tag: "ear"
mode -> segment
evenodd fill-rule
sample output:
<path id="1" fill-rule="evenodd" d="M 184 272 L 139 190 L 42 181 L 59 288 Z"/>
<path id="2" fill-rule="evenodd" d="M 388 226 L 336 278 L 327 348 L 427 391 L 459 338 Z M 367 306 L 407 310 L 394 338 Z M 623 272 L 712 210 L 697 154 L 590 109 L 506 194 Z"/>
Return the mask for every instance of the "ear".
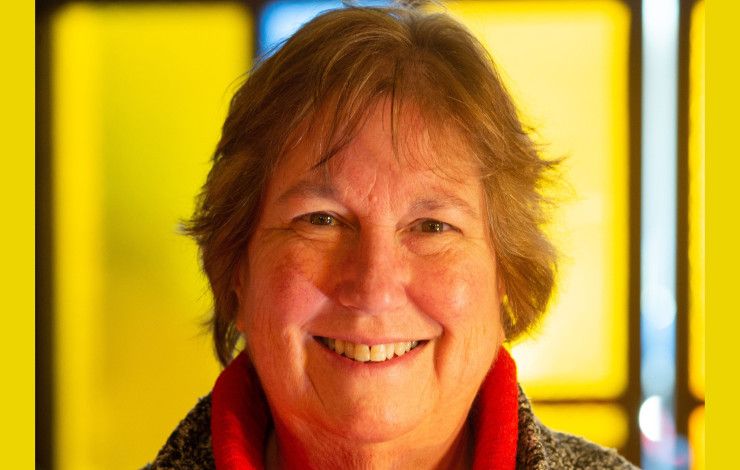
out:
<path id="1" fill-rule="evenodd" d="M 502 302 L 506 294 L 506 288 L 504 280 L 502 275 L 501 274 L 499 270 L 496 274 L 497 274 L 497 291 L 498 297 Z"/>
<path id="2" fill-rule="evenodd" d="M 497 291 L 500 308 L 500 320 L 499 324 L 500 332 L 500 336 L 502 339 L 502 343 L 504 343 L 508 340 L 507 338 L 505 324 L 505 316 L 507 315 L 506 310 L 504 304 L 508 301 L 506 291 L 506 286 L 503 277 L 499 271 L 497 274 Z"/>

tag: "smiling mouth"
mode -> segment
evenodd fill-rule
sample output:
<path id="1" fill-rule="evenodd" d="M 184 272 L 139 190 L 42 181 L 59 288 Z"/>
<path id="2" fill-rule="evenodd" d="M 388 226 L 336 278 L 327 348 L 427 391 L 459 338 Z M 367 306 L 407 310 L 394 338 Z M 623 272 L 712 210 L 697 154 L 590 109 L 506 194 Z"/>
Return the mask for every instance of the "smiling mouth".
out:
<path id="1" fill-rule="evenodd" d="M 400 342 L 371 345 L 354 343 L 337 339 L 316 336 L 316 339 L 330 350 L 340 355 L 342 355 L 357 362 L 381 362 L 390 360 L 402 356 L 425 342 L 421 341 Z"/>

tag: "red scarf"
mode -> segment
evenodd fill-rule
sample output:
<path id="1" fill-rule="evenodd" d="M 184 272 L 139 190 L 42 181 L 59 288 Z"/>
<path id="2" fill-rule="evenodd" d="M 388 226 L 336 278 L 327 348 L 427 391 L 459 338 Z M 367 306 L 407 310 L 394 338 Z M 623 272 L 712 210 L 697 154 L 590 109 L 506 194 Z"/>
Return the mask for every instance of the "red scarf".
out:
<path id="1" fill-rule="evenodd" d="M 253 367 L 246 353 L 242 352 L 218 377 L 212 395 L 211 433 L 214 458 L 217 470 L 264 470 L 264 453 L 272 421 L 264 395 Z M 473 470 L 511 470 L 515 469 L 518 428 L 518 388 L 516 382 L 516 365 L 507 351 L 502 346 L 495 363 L 483 383 L 470 416 L 475 443 Z"/>

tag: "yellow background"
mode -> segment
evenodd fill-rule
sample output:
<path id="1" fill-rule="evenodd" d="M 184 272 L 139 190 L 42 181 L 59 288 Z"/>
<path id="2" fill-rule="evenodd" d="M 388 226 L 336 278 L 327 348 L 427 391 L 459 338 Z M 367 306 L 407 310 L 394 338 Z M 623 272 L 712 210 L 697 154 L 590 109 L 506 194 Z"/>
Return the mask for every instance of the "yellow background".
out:
<path id="1" fill-rule="evenodd" d="M 740 107 L 740 65 L 736 59 L 739 38 L 738 23 L 740 16 L 740 3 L 730 0 L 709 0 L 706 7 L 707 29 L 707 79 L 706 193 L 707 201 L 707 244 L 706 248 L 707 272 L 706 308 L 707 314 L 706 337 L 706 401 L 706 469 L 731 468 L 737 461 L 737 426 L 740 421 L 740 412 L 737 402 L 737 392 L 740 387 L 737 371 L 737 350 L 740 317 L 737 313 L 737 284 L 740 261 L 737 248 L 737 177 L 740 173 L 740 161 L 737 157 L 737 118 Z"/>
<path id="2" fill-rule="evenodd" d="M 61 469 L 135 468 L 152 459 L 178 421 L 211 388 L 218 371 L 208 335 L 199 326 L 207 317 L 211 301 L 206 281 L 200 273 L 195 244 L 180 233 L 180 221 L 192 214 L 194 198 L 205 178 L 233 88 L 246 70 L 251 56 L 251 25 L 247 11 L 232 4 L 153 4 L 70 4 L 56 14 L 52 28 L 53 155 L 55 236 L 56 256 L 54 265 L 56 348 L 54 352 L 57 462 Z"/>
<path id="3" fill-rule="evenodd" d="M 0 195 L 2 202 L 2 234 L 3 262 L 0 271 L 0 292 L 4 301 L 2 307 L 3 316 L 0 355 L 2 359 L 3 382 L 0 399 L 3 404 L 3 425 L 0 434 L 2 453 L 2 467 L 7 468 L 32 468 L 34 445 L 34 195 L 34 30 L 33 26 L 34 14 L 32 2 L 6 2 L 0 14 L 0 51 L 3 63 L 0 79 L 0 100 L 2 107 L 0 114 L 0 134 L 3 144 L 1 160 L 3 173 Z"/>

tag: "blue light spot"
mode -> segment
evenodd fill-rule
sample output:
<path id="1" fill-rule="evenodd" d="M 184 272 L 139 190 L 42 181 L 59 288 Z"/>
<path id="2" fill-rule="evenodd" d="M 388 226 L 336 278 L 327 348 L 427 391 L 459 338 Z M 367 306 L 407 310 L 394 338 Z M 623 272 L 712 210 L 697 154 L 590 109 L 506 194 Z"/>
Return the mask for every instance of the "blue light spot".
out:
<path id="1" fill-rule="evenodd" d="M 260 14 L 259 33 L 260 55 L 269 55 L 287 39 L 296 32 L 299 28 L 319 14 L 327 11 L 347 7 L 341 1 L 337 0 L 303 1 L 287 0 L 278 0 L 267 3 Z M 373 0 L 360 2 L 357 6 L 389 6 L 389 1 Z"/>

